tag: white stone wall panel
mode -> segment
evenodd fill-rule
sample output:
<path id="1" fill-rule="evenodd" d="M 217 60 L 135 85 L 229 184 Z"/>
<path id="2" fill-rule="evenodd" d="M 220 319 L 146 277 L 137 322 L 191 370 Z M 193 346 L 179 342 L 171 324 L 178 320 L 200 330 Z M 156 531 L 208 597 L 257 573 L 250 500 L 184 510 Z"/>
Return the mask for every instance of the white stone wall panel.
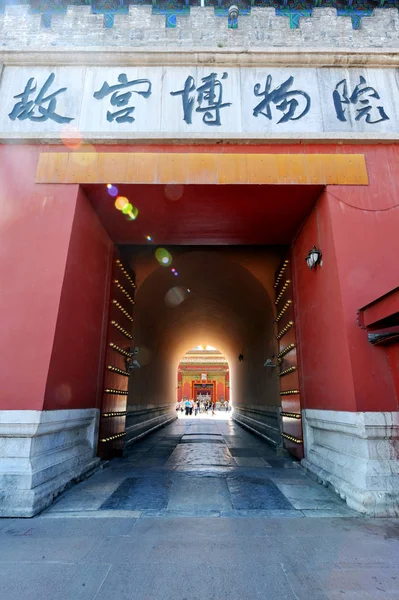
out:
<path id="1" fill-rule="evenodd" d="M 77 129 L 85 140 L 154 139 L 230 139 L 234 140 L 305 139 L 399 139 L 399 78 L 397 69 L 356 68 L 234 67 L 219 65 L 195 66 L 120 66 L 108 67 L 85 67 L 5 66 L 0 81 L 0 139 L 29 139 L 61 142 L 63 137 L 73 137 Z M 142 80 L 151 81 L 151 94 L 146 98 L 140 93 L 148 89 L 148 82 L 123 89 L 119 93 L 132 92 L 129 102 L 124 106 L 111 105 L 112 92 L 100 99 L 94 97 L 106 81 L 111 86 L 117 85 L 120 74 L 125 74 L 129 81 Z M 204 122 L 204 113 L 199 111 L 199 88 L 212 73 L 216 73 L 215 106 L 208 102 L 205 90 L 201 106 L 216 116 L 218 95 L 222 84 L 222 102 L 229 105 L 220 108 L 220 123 L 215 125 Z M 72 118 L 70 133 L 66 124 L 57 122 L 53 117 L 40 121 L 40 110 L 49 108 L 49 101 L 40 103 L 37 99 L 40 91 L 52 73 L 55 79 L 44 96 L 66 89 L 55 96 L 54 112 L 62 117 Z M 352 97 L 362 78 L 368 89 L 367 93 L 360 93 L 355 101 L 342 101 L 344 120 L 339 120 L 333 100 L 333 92 L 338 83 L 345 81 L 347 86 L 347 98 Z M 31 77 L 35 86 L 24 105 L 34 102 L 32 118 L 23 115 L 12 120 L 10 116 Z M 182 95 L 170 95 L 182 90 L 188 77 L 192 77 L 193 88 L 188 95 L 193 104 L 191 124 L 184 120 Z M 123 122 L 107 117 L 108 112 L 114 114 L 125 106 L 135 108 L 129 115 L 133 122 Z M 253 111 L 263 100 L 267 80 L 270 84 L 269 106 L 264 106 L 256 116 Z M 371 112 L 362 115 L 364 107 Z M 253 89 L 259 84 L 258 95 Z M 285 85 L 285 92 L 279 91 Z M 286 118 L 292 108 L 292 114 Z"/>

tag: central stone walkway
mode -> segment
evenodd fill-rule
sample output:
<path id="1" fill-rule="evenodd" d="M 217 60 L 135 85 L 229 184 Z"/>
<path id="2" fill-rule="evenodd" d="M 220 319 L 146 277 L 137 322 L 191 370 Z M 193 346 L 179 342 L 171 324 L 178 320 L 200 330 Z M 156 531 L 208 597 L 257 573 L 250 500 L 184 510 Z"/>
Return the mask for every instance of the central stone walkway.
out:
<path id="1" fill-rule="evenodd" d="M 281 457 L 261 438 L 252 434 L 228 419 L 223 420 L 219 413 L 216 417 L 202 416 L 178 419 L 172 424 L 150 435 L 133 446 L 126 457 L 112 460 L 108 468 L 102 469 L 89 479 L 75 486 L 61 496 L 43 515 L 91 515 L 95 512 L 105 512 L 111 517 L 127 511 L 134 517 L 147 516 L 267 516 L 271 517 L 356 516 L 337 495 L 321 486 L 305 474 L 299 462 L 287 457 Z"/>

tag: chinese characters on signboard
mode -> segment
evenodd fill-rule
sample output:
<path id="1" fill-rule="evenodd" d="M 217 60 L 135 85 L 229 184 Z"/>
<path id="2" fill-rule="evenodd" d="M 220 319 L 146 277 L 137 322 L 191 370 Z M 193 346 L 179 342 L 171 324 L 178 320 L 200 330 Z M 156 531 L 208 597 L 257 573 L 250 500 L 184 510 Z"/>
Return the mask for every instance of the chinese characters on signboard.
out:
<path id="1" fill-rule="evenodd" d="M 126 122 L 133 123 L 135 118 L 131 116 L 136 107 L 132 106 L 126 106 L 130 103 L 133 93 L 139 94 L 144 98 L 148 98 L 152 92 L 152 83 L 147 79 L 140 79 L 129 81 L 125 73 L 121 73 L 118 77 L 118 84 L 111 86 L 105 81 L 102 88 L 93 94 L 94 99 L 100 100 L 112 93 L 110 100 L 112 106 L 121 109 L 114 112 L 107 111 L 107 121 L 111 122 L 114 120 L 119 123 Z M 121 90 L 127 90 L 122 94 Z"/>
<path id="2" fill-rule="evenodd" d="M 22 121 L 27 119 L 34 122 L 47 121 L 49 118 L 57 123 L 68 123 L 73 120 L 73 117 L 67 117 L 61 116 L 55 112 L 58 95 L 63 93 L 67 90 L 66 86 L 46 95 L 55 80 L 55 73 L 51 73 L 42 87 L 36 94 L 37 85 L 33 77 L 29 79 L 23 92 L 14 96 L 17 101 L 8 117 L 12 120 L 18 119 Z"/>
<path id="3" fill-rule="evenodd" d="M 315 92 L 314 86 L 309 89 L 302 83 L 297 82 L 296 74 L 285 68 L 278 79 L 266 69 L 262 78 L 258 74 L 250 85 L 241 83 L 240 98 L 246 98 L 239 110 L 245 110 L 246 118 L 257 119 L 260 125 L 270 122 L 278 127 L 282 124 L 300 120 L 315 111 L 315 107 L 323 102 L 323 110 L 329 112 L 329 118 L 339 123 L 362 123 L 368 127 L 391 119 L 390 109 L 385 106 L 380 96 L 381 90 L 367 81 L 367 77 L 357 73 L 356 80 L 346 77 L 330 81 L 323 79 L 320 85 L 324 86 L 323 100 Z M 141 119 L 141 114 L 136 105 L 136 99 L 161 101 L 161 94 L 169 97 L 169 110 L 188 126 L 192 126 L 194 114 L 207 127 L 221 127 L 227 114 L 234 115 L 237 108 L 237 96 L 232 95 L 230 88 L 226 87 L 230 75 L 226 72 L 211 72 L 198 75 L 187 74 L 175 88 L 162 92 L 159 79 L 154 80 L 150 77 L 130 77 L 124 72 L 103 79 L 103 83 L 90 92 L 91 102 L 105 101 L 101 106 L 103 118 L 110 122 L 131 124 Z M 21 88 L 13 97 L 12 109 L 7 111 L 9 120 L 39 122 L 52 121 L 58 124 L 66 124 L 78 118 L 71 108 L 69 113 L 63 112 L 57 104 L 64 94 L 68 94 L 68 86 L 61 82 L 62 74 L 48 73 L 41 86 L 38 78 L 31 76 L 21 84 Z"/>

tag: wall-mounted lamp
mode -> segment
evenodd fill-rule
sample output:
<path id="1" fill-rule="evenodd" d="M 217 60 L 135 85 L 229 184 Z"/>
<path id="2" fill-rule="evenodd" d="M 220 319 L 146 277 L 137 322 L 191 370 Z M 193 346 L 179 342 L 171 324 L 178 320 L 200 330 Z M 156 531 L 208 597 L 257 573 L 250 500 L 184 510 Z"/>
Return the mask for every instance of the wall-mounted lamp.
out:
<path id="1" fill-rule="evenodd" d="M 322 254 L 321 250 L 317 249 L 315 245 L 309 252 L 305 260 L 306 260 L 308 267 L 311 269 L 316 266 L 322 264 Z"/>
<path id="2" fill-rule="evenodd" d="M 138 361 L 133 357 L 139 353 L 139 347 L 135 346 L 137 347 L 132 348 L 131 353 L 132 354 L 125 359 L 126 369 L 130 372 L 134 369 L 141 368 L 141 366 Z"/>
<path id="3" fill-rule="evenodd" d="M 128 362 L 127 360 L 127 365 L 126 365 L 129 372 L 134 369 L 141 368 L 141 366 L 137 360 L 132 357 Z"/>
<path id="4" fill-rule="evenodd" d="M 272 362 L 272 358 L 271 360 L 270 358 L 266 360 L 264 364 L 264 367 L 268 367 L 275 368 L 277 367 L 277 364 L 273 364 Z"/>

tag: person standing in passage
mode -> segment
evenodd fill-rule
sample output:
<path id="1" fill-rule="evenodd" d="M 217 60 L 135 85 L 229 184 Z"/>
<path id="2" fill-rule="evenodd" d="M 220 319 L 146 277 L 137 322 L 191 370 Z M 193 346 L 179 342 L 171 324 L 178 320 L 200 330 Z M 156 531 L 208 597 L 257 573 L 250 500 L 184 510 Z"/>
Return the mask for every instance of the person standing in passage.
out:
<path id="1" fill-rule="evenodd" d="M 190 405 L 191 407 L 190 400 L 188 399 L 186 399 L 185 404 L 185 415 L 188 416 L 190 411 Z"/>
<path id="2" fill-rule="evenodd" d="M 192 415 L 194 405 L 194 403 L 193 399 L 190 399 L 190 408 L 189 413 L 191 417 Z"/>
<path id="3" fill-rule="evenodd" d="M 225 402 L 225 409 L 227 413 L 229 410 L 229 402 L 227 399 Z"/>

